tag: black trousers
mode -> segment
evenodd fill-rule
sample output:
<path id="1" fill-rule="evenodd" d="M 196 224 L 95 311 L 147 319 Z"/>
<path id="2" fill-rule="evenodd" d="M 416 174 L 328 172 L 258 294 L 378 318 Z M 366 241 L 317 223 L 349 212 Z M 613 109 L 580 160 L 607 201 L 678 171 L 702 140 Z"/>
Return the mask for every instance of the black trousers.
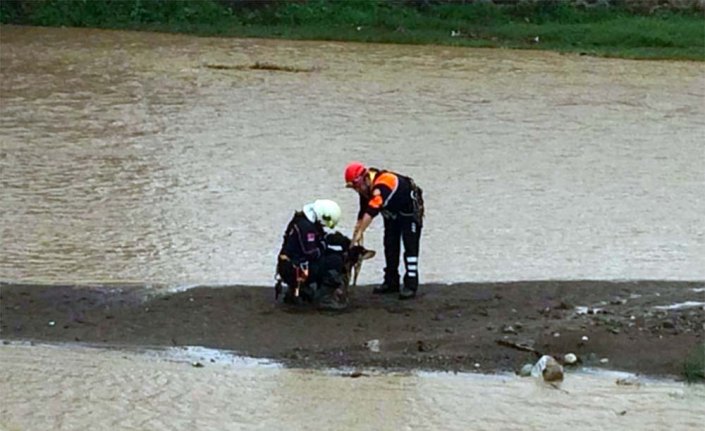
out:
<path id="1" fill-rule="evenodd" d="M 404 260 L 406 272 L 404 278 L 404 284 L 405 288 L 416 291 L 418 287 L 418 274 L 420 239 L 422 226 L 417 217 L 409 216 L 396 215 L 396 217 L 384 217 L 384 236 L 383 240 L 385 252 L 385 259 L 386 263 L 385 272 L 385 283 L 390 286 L 399 287 L 399 274 L 398 270 L 401 247 L 401 243 L 403 243 L 404 251 Z"/>
<path id="2" fill-rule="evenodd" d="M 326 252 L 321 258 L 308 264 L 308 277 L 300 287 L 300 295 L 305 301 L 313 302 L 336 289 L 340 283 L 339 279 L 343 271 L 343 257 L 341 253 L 333 252 Z M 287 285 L 288 289 L 287 294 L 292 295 L 294 289 L 297 285 L 296 278 L 296 266 L 289 260 L 279 262 L 277 270 L 283 282 Z M 315 282 L 315 290 L 310 289 Z"/>

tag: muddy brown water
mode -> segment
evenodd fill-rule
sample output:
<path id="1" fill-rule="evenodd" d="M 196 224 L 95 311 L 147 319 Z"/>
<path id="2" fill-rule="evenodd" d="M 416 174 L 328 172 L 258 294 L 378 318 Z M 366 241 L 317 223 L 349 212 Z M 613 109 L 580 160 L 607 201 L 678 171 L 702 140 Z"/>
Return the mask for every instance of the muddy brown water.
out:
<path id="1" fill-rule="evenodd" d="M 293 210 L 318 196 L 337 199 L 345 209 L 341 229 L 351 231 L 357 198 L 342 186 L 342 171 L 347 160 L 356 159 L 413 176 L 424 189 L 429 210 L 422 246 L 422 282 L 553 279 L 705 279 L 705 202 L 701 196 L 705 182 L 705 67 L 702 63 L 630 61 L 527 51 L 207 38 L 146 33 L 2 26 L 0 30 L 0 232 L 0 281 L 85 284 L 113 282 L 172 288 L 198 284 L 270 284 L 281 233 Z M 228 362 L 199 369 L 146 355 L 72 347 L 0 346 L 0 426 L 9 429 L 218 429 L 311 429 L 327 424 L 336 429 L 468 429 L 540 429 L 564 422 L 575 428 L 688 429 L 702 422 L 703 392 L 671 382 L 653 382 L 637 389 L 616 387 L 612 376 L 577 374 L 565 383 L 568 394 L 514 378 L 412 374 L 353 379 L 322 373 L 262 367 L 235 368 Z M 384 266 L 381 257 L 364 265 L 361 283 L 376 283 Z M 377 222 L 367 236 L 366 245 L 381 251 L 381 230 Z M 282 66 L 288 70 L 249 69 L 257 63 Z"/>
<path id="2" fill-rule="evenodd" d="M 321 196 L 338 200 L 344 209 L 341 230 L 351 232 L 357 203 L 354 193 L 343 188 L 342 170 L 351 158 L 412 175 L 425 190 L 428 212 L 421 253 L 421 282 L 551 279 L 705 279 L 705 168 L 705 64 L 693 62 L 628 61 L 529 51 L 208 38 L 144 33 L 3 26 L 0 51 L 2 104 L 0 168 L 2 172 L 0 280 L 48 283 L 137 282 L 174 286 L 194 284 L 271 284 L 281 232 L 296 207 Z M 378 282 L 383 264 L 382 255 L 363 269 L 362 283 Z M 376 222 L 366 240 L 368 245 L 381 251 L 381 223 Z M 246 69 L 257 62 L 304 70 L 297 72 Z"/>
<path id="3" fill-rule="evenodd" d="M 705 386 L 634 379 L 618 374 L 570 374 L 558 389 L 532 379 L 508 375 L 487 376 L 470 374 L 365 372 L 357 378 L 351 378 L 351 370 L 332 370 L 325 372 L 286 369 L 254 363 L 201 349 L 135 353 L 99 349 L 12 345 L 1 347 L 0 388 L 3 392 L 0 408 L 0 425 L 10 430 L 31 429 L 76 430 L 80 429 L 131 430 L 215 429 L 224 430 L 330 429 L 345 430 L 509 430 L 570 428 L 581 430 L 607 429 L 698 430 L 704 420 Z M 619 378 L 634 385 L 618 385 Z"/>

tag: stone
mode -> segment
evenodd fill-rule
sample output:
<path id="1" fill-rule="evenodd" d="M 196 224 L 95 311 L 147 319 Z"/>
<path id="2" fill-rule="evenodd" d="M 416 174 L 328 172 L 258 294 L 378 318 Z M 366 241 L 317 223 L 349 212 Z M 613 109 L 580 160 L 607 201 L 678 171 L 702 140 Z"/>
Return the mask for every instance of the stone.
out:
<path id="1" fill-rule="evenodd" d="M 539 360 L 534 366 L 531 371 L 531 375 L 536 377 L 541 376 L 545 382 L 551 383 L 563 381 L 564 377 L 563 368 L 552 356 L 544 355 Z"/>
<path id="2" fill-rule="evenodd" d="M 366 342 L 365 345 L 371 352 L 375 352 L 375 353 L 380 351 L 380 341 L 377 339 L 373 339 Z"/>
<path id="3" fill-rule="evenodd" d="M 564 363 L 568 365 L 572 365 L 577 363 L 578 359 L 576 355 L 572 353 L 566 353 L 568 354 L 564 355 Z"/>

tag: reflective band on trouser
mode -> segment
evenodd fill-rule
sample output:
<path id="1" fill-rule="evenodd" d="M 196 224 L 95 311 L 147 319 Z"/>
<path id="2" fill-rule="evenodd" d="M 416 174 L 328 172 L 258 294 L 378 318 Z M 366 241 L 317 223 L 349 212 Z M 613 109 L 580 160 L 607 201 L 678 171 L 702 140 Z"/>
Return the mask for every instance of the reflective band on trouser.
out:
<path id="1" fill-rule="evenodd" d="M 405 259 L 406 267 L 407 271 L 406 276 L 414 278 L 418 277 L 418 257 L 416 256 L 406 256 Z"/>

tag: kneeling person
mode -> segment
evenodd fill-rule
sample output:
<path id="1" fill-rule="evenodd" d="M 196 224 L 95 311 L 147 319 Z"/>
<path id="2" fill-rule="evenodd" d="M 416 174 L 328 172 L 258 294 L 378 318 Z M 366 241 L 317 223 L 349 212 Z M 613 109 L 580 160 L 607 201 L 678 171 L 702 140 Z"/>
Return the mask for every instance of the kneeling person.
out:
<path id="1" fill-rule="evenodd" d="M 324 308 L 341 309 L 345 307 L 344 298 L 340 298 L 340 277 L 343 271 L 343 256 L 339 252 L 329 251 L 325 239 L 324 225 L 332 230 L 340 220 L 341 210 L 337 203 L 330 200 L 316 200 L 315 202 L 304 205 L 301 211 L 296 211 L 285 231 L 281 250 L 278 257 L 277 270 L 278 279 L 276 296 L 278 297 L 282 282 L 288 287 L 284 297 L 284 303 L 297 304 L 304 302 L 314 303 Z"/>

